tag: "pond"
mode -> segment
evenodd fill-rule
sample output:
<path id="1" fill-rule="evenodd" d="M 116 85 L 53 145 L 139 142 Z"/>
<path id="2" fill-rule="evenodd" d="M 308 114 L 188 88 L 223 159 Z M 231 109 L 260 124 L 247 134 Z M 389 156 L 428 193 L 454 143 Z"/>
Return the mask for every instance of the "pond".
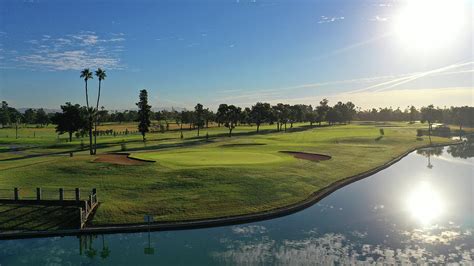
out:
<path id="1" fill-rule="evenodd" d="M 154 264 L 177 265 L 250 264 L 308 264 L 318 262 L 326 264 L 335 263 L 379 262 L 388 263 L 439 263 L 458 262 L 472 264 L 474 259 L 474 172 L 473 147 L 467 143 L 458 146 L 424 149 L 412 153 L 394 165 L 372 176 L 342 188 L 311 207 L 292 215 L 265 221 L 233 226 L 204 229 L 177 231 L 34 239 L 0 241 L 0 265 L 43 264 L 78 264 L 143 265 Z"/>

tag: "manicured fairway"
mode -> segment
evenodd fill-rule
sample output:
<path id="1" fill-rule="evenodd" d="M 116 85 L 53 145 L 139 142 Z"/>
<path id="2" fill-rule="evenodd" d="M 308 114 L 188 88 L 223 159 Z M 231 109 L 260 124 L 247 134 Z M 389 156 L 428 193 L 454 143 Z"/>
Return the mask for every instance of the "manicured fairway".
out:
<path id="1" fill-rule="evenodd" d="M 139 141 L 140 136 L 106 137 L 100 139 L 101 146 L 100 153 L 122 151 L 122 143 L 126 143 L 126 151 L 133 157 L 157 161 L 136 165 L 120 165 L 104 162 L 93 162 L 97 157 L 87 155 L 87 151 L 76 152 L 72 158 L 65 154 L 31 157 L 79 148 L 79 140 L 58 146 L 41 146 L 40 140 L 35 140 L 36 147 L 28 147 L 20 151 L 5 149 L 0 150 L 0 188 L 19 187 L 32 190 L 37 187 L 55 190 L 60 187 L 71 189 L 77 187 L 87 190 L 97 188 L 101 204 L 92 222 L 97 225 L 127 223 L 141 223 L 145 214 L 152 214 L 156 221 L 172 221 L 218 217 L 245 214 L 277 208 L 303 200 L 313 193 L 340 179 L 374 168 L 396 157 L 409 149 L 429 144 L 428 138 L 416 138 L 416 129 L 425 125 L 401 123 L 386 124 L 384 137 L 380 137 L 379 128 L 384 125 L 367 124 L 363 125 L 352 124 L 327 127 L 310 127 L 306 125 L 297 125 L 287 132 L 274 132 L 275 126 L 263 125 L 260 134 L 255 134 L 255 127 L 243 126 L 237 127 L 232 138 L 227 137 L 225 127 L 202 130 L 200 139 L 196 137 L 196 131 L 185 131 L 185 139 L 181 140 L 177 131 L 151 134 L 146 144 Z M 291 151 L 332 155 L 330 160 L 315 162 L 297 158 L 279 151 Z M 435 143 L 450 142 L 449 139 L 433 137 Z M 0 145 L 11 145 L 4 139 L 0 139 Z M 208 140 L 204 137 L 206 133 L 210 134 Z M 55 139 L 48 139 L 49 144 Z"/>

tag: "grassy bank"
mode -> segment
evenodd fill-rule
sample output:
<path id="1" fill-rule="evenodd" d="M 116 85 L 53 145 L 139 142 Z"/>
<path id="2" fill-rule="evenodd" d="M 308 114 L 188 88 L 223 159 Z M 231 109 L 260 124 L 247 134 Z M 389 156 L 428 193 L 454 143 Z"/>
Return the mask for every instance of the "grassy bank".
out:
<path id="1" fill-rule="evenodd" d="M 157 161 L 141 165 L 129 166 L 93 162 L 94 158 L 81 151 L 73 157 L 62 155 L 54 155 L 29 158 L 24 154 L 41 153 L 51 148 L 40 148 L 25 150 L 23 155 L 10 151 L 1 152 L 4 159 L 0 158 L 0 186 L 4 188 L 21 187 L 71 188 L 78 187 L 87 189 L 97 187 L 101 203 L 92 224 L 133 223 L 142 222 L 144 214 L 152 214 L 156 221 L 174 221 L 244 214 L 277 208 L 303 200 L 312 193 L 342 178 L 366 171 L 384 163 L 413 148 L 428 144 L 428 138 L 417 138 L 415 133 L 420 124 L 392 123 L 387 125 L 357 124 L 328 127 L 311 127 L 299 125 L 288 132 L 273 132 L 274 126 L 263 126 L 261 134 L 254 134 L 255 127 L 238 127 L 233 138 L 225 137 L 226 128 L 213 128 L 202 131 L 202 135 L 209 133 L 209 140 L 194 138 L 196 131 L 186 131 L 184 140 L 179 139 L 179 132 L 152 134 L 146 144 L 136 141 L 134 135 L 122 140 L 111 137 L 100 139 L 103 146 L 102 152 L 115 152 L 121 149 L 119 144 L 124 140 L 132 157 Z M 295 158 L 290 154 L 281 153 L 278 151 L 297 151 L 330 155 L 332 160 L 315 162 Z M 433 142 L 439 143 L 451 141 L 448 139 L 433 137 Z M 380 137 L 379 127 L 384 127 L 385 136 Z M 69 148 L 77 148 L 77 143 L 71 143 Z"/>

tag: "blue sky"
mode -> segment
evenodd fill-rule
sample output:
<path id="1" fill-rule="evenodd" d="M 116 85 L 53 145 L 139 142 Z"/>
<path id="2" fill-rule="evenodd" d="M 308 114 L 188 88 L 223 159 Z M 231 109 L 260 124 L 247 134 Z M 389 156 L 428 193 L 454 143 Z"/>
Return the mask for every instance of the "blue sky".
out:
<path id="1" fill-rule="evenodd" d="M 15 1 L 5 0 L 0 3 L 0 98 L 17 107 L 38 107 L 57 108 L 66 101 L 84 104 L 84 85 L 78 74 L 81 69 L 103 67 L 109 76 L 103 83 L 103 105 L 109 109 L 135 108 L 139 89 L 148 89 L 153 107 L 193 107 L 198 101 L 214 109 L 220 102 L 248 106 L 258 101 L 316 104 L 325 96 L 333 103 L 338 100 L 351 100 L 361 107 L 423 105 L 433 103 L 437 105 L 473 105 L 473 32 L 472 19 L 473 1 L 457 1 L 458 9 L 447 8 L 442 3 L 432 9 L 430 1 L 418 0 L 424 5 L 404 12 L 411 3 L 404 1 L 347 1 L 337 0 L 315 1 L 230 0 L 200 1 L 73 1 L 45 0 Z M 90 86 L 93 95 L 97 87 L 97 80 L 91 80 Z M 412 24 L 403 26 L 402 20 Z M 410 14 L 408 18 L 399 14 Z"/>

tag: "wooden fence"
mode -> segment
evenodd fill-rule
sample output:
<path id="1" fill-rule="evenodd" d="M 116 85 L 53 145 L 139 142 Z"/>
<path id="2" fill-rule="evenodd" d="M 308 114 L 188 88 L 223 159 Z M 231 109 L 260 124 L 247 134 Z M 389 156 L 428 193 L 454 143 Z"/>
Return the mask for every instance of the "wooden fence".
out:
<path id="1" fill-rule="evenodd" d="M 36 188 L 35 190 L 18 188 L 11 189 L 0 189 L 0 203 L 8 204 L 29 205 L 61 206 L 73 206 L 78 207 L 79 213 L 80 228 L 84 227 L 94 210 L 98 207 L 98 202 L 97 191 L 94 187 L 87 195 L 82 195 L 80 188 L 70 189 L 59 188 L 57 189 L 49 189 Z"/>

